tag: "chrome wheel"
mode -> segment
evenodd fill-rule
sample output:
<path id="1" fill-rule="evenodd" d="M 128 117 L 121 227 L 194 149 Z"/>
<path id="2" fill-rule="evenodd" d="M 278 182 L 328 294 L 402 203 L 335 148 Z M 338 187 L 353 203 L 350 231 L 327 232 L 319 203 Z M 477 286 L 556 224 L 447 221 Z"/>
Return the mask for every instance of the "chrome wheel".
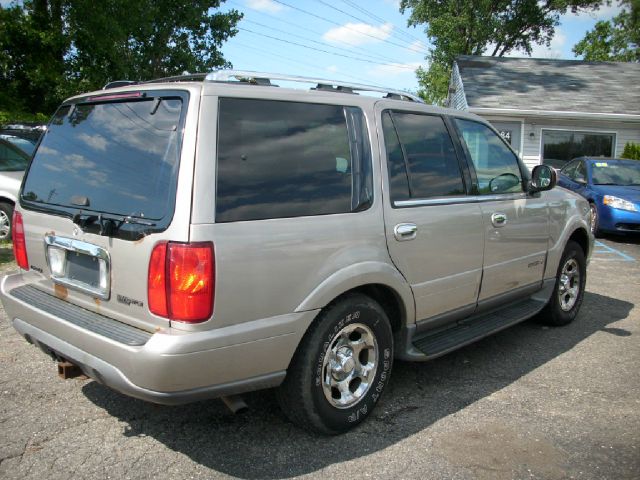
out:
<path id="1" fill-rule="evenodd" d="M 568 258 L 563 267 L 559 281 L 558 294 L 560 306 L 563 311 L 567 312 L 571 310 L 577 302 L 580 292 L 580 271 L 578 263 L 574 258 Z"/>
<path id="2" fill-rule="evenodd" d="M 370 388 L 376 373 L 378 361 L 378 346 L 375 336 L 369 327 L 360 323 L 355 323 L 344 327 L 333 339 L 325 351 L 323 363 L 323 392 L 328 402 L 336 408 L 343 409 L 351 407 L 363 398 Z"/>
<path id="3" fill-rule="evenodd" d="M 11 228 L 9 216 L 4 211 L 0 209 L 0 240 L 4 240 L 9 238 L 10 232 L 10 226 Z"/>

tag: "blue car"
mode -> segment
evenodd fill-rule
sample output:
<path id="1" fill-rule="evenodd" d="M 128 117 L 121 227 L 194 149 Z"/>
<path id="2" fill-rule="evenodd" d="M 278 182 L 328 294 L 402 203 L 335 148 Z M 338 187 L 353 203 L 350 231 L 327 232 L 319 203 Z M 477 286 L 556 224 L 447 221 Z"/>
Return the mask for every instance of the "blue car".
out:
<path id="1" fill-rule="evenodd" d="M 613 233 L 627 233 L 631 232 L 640 233 L 640 161 L 636 160 L 581 157 L 573 160 L 566 164 L 560 171 L 558 185 L 578 193 L 589 201 L 591 209 L 591 224 L 592 232 L 596 235 L 606 232 Z"/>

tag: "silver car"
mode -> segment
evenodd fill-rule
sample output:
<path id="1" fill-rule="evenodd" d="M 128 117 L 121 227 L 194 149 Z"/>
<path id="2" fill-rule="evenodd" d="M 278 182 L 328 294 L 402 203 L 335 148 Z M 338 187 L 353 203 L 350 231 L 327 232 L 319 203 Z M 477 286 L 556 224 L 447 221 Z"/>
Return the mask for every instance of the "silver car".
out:
<path id="1" fill-rule="evenodd" d="M 11 233 L 12 217 L 15 203 L 16 203 L 23 175 L 33 150 L 31 149 L 35 146 L 32 142 L 10 135 L 0 135 L 0 241 L 11 239 Z"/>
<path id="2" fill-rule="evenodd" d="M 127 395 L 167 405 L 218 397 L 237 405 L 243 392 L 274 387 L 285 412 L 294 423 L 330 435 L 351 429 L 370 415 L 389 382 L 394 359 L 427 361 L 536 315 L 549 325 L 564 325 L 574 320 L 582 303 L 588 262 L 593 246 L 587 201 L 555 186 L 556 174 L 549 166 L 537 166 L 531 174 L 489 123 L 472 114 L 427 106 L 408 93 L 330 81 L 245 72 L 221 71 L 200 77 L 189 76 L 118 87 L 70 98 L 56 112 L 26 174 L 15 216 L 14 249 L 20 272 L 2 278 L 1 299 L 15 330 L 64 366 L 74 365 L 91 378 Z"/>

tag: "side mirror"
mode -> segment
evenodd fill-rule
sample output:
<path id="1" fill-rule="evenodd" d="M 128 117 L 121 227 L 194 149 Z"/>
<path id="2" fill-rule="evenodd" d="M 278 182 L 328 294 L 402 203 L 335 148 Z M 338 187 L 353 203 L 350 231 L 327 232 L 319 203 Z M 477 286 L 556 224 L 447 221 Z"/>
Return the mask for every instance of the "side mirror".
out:
<path id="1" fill-rule="evenodd" d="M 489 189 L 491 193 L 500 193 L 507 192 L 511 189 L 516 186 L 521 185 L 521 181 L 519 177 L 511 173 L 504 173 L 494 178 L 489 182 Z"/>
<path id="2" fill-rule="evenodd" d="M 530 182 L 529 191 L 531 193 L 550 190 L 556 186 L 557 182 L 557 171 L 548 165 L 536 165 L 532 171 L 532 177 Z"/>

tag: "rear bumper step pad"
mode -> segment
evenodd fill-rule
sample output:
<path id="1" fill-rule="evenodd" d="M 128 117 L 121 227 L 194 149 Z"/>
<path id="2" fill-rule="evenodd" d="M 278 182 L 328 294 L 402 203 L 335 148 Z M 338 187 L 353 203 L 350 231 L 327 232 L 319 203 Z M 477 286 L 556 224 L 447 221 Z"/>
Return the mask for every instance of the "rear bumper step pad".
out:
<path id="1" fill-rule="evenodd" d="M 19 300 L 28 304 L 32 307 L 45 312 L 81 328 L 129 346 L 144 346 L 153 334 L 77 306 L 48 294 L 30 285 L 24 285 L 9 291 L 10 295 Z"/>

